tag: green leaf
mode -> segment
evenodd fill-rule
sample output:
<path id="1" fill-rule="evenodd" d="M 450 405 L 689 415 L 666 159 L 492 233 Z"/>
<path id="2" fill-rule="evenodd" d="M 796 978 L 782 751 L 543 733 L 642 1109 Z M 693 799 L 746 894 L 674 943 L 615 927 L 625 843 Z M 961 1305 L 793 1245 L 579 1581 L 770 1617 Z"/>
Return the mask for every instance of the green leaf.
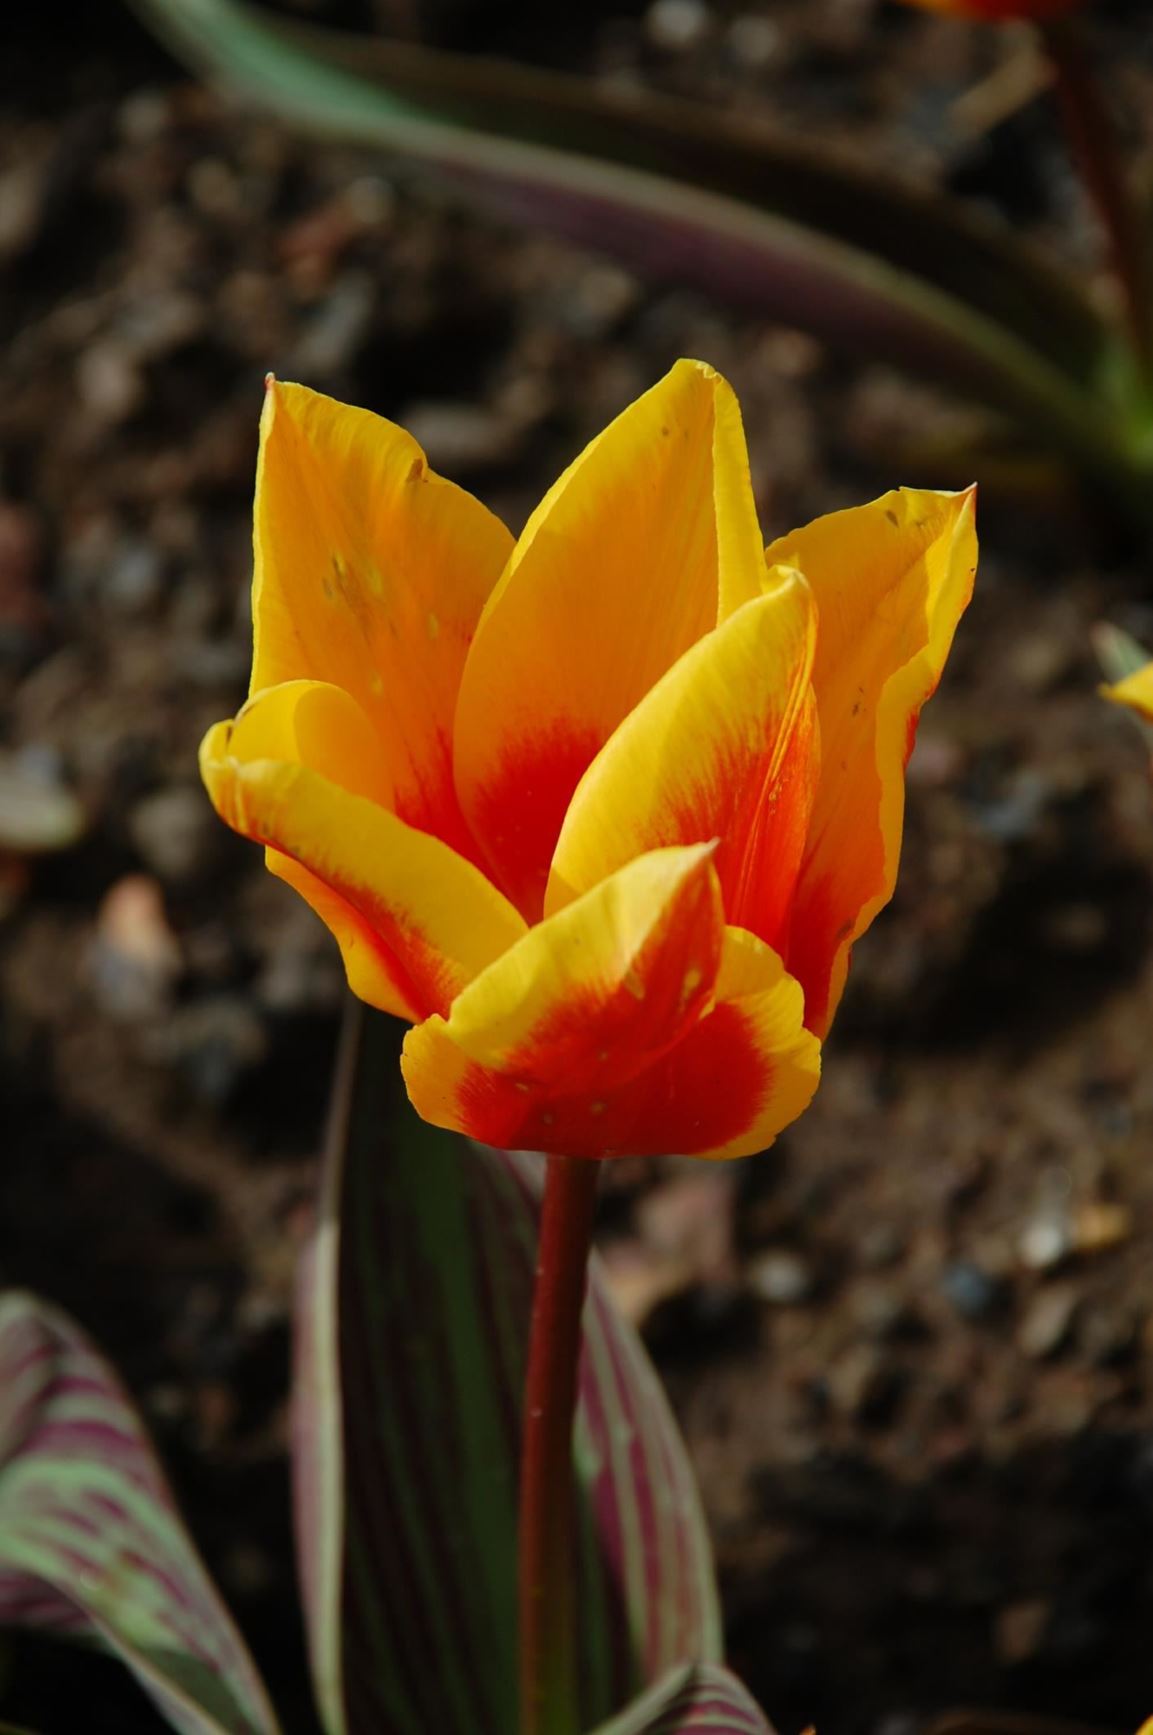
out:
<path id="1" fill-rule="evenodd" d="M 429 165 L 501 213 L 617 255 L 651 276 L 690 283 L 721 299 L 945 380 L 1017 416 L 1149 516 L 1149 497 L 1135 425 L 1137 392 L 1126 350 L 1077 289 L 976 213 L 876 176 L 704 106 L 617 89 L 498 61 L 455 58 L 413 45 L 366 39 L 275 18 L 240 0 L 129 0 L 135 9 L 188 63 L 240 94 L 311 128 L 395 150 Z"/>
<path id="2" fill-rule="evenodd" d="M 421 1123 L 405 1101 L 399 1075 L 397 1026 L 358 1008 L 346 1040 L 328 1151 L 319 1224 L 300 1293 L 295 1427 L 300 1541 L 317 1693 L 330 1735 L 428 1735 L 506 1735 L 515 1725 L 515 1535 L 519 1418 L 535 1252 L 539 1160 L 485 1151 Z M 583 1725 L 591 1728 L 677 1663 L 720 1659 L 719 1619 L 708 1542 L 691 1471 L 653 1368 L 594 1270 L 586 1312 L 576 1459 L 580 1490 L 579 1653 Z"/>
<path id="3" fill-rule="evenodd" d="M 1133 637 L 1122 629 L 1110 623 L 1100 622 L 1092 630 L 1092 644 L 1103 672 L 1110 683 L 1117 683 L 1138 672 L 1153 660 L 1153 655 Z"/>
<path id="4" fill-rule="evenodd" d="M 717 1665 L 705 1664 L 685 1667 L 671 1671 L 618 1716 L 597 1730 L 594 1735 L 772 1735 L 771 1726 L 739 1680 L 729 1670 Z"/>
<path id="5" fill-rule="evenodd" d="M 114 1374 L 79 1329 L 61 1312 L 22 1292 L 0 1295 L 0 1625 L 32 1626 L 75 1638 L 96 1638 L 121 1657 L 182 1735 L 276 1735 L 278 1726 L 251 1658 L 190 1541 L 136 1411 Z"/>

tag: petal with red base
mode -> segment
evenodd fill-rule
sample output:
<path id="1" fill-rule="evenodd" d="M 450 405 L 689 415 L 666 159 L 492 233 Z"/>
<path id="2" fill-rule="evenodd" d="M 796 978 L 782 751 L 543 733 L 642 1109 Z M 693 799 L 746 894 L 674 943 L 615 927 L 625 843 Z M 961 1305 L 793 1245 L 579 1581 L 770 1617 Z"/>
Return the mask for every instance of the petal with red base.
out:
<path id="1" fill-rule="evenodd" d="M 549 864 L 569 800 L 583 772 L 614 729 L 677 658 L 715 625 L 719 609 L 759 593 L 764 566 L 738 405 L 731 389 L 711 368 L 680 361 L 664 380 L 624 411 L 580 456 L 535 510 L 482 616 L 463 674 L 455 731 L 456 778 L 463 809 L 504 887 L 532 921 L 541 913 Z"/>
<path id="2" fill-rule="evenodd" d="M 724 929 L 719 888 L 709 846 L 656 851 L 632 862 L 584 896 L 536 926 L 457 998 L 447 1019 L 431 1017 L 407 1036 L 402 1064 L 410 1098 L 423 1118 L 493 1143 L 516 1144 L 529 1133 L 536 1148 L 586 1155 L 603 1155 L 586 1131 L 620 1087 L 678 1042 L 699 1021 L 711 1000 L 721 956 Z M 577 1142 L 566 1117 L 571 1104 L 579 1105 Z M 503 1127 L 510 1136 L 493 1139 Z"/>
<path id="3" fill-rule="evenodd" d="M 787 929 L 794 884 L 801 859 L 817 775 L 818 753 L 810 684 L 817 625 L 811 592 L 799 572 L 783 569 L 769 575 L 767 593 L 744 605 L 682 656 L 619 727 L 583 777 L 566 816 L 552 864 L 545 908 L 554 911 L 633 857 L 653 848 L 719 839 L 716 863 L 728 922 L 754 931 L 777 947 Z"/>
<path id="4" fill-rule="evenodd" d="M 254 696 L 233 724 L 217 724 L 201 747 L 201 772 L 215 808 L 232 829 L 269 847 L 269 866 L 304 895 L 335 934 L 354 992 L 370 1003 L 413 1020 L 447 1008 L 459 991 L 526 931 L 521 917 L 475 867 L 439 840 L 408 826 L 374 800 L 376 734 L 363 712 L 344 690 L 322 683 L 298 680 Z"/>
<path id="5" fill-rule="evenodd" d="M 904 775 L 921 707 L 937 686 L 959 618 L 971 597 L 977 554 L 974 524 L 975 491 L 952 494 L 899 489 L 866 506 L 830 514 L 770 546 L 769 561 L 795 563 L 804 571 L 816 598 L 820 624 L 813 675 L 821 743 L 821 766 L 785 955 L 789 970 L 805 987 L 807 1026 L 824 1036 L 844 988 L 851 946 L 893 894 L 899 857 L 904 813 Z"/>
<path id="6" fill-rule="evenodd" d="M 617 1153 L 656 1154 L 669 1151 L 716 1160 L 736 1159 L 766 1149 L 809 1105 L 820 1082 L 821 1044 L 805 1026 L 803 990 L 786 972 L 779 956 L 750 932 L 730 927 L 726 932 L 714 1007 L 674 1050 L 628 1085 L 610 1106 Z"/>
<path id="7" fill-rule="evenodd" d="M 820 1043 L 803 1026 L 803 997 L 798 984 L 785 973 L 779 958 L 753 936 L 731 928 L 726 935 L 716 1003 L 667 1053 L 633 1076 L 584 1088 L 569 1082 L 550 1093 L 522 1092 L 503 1069 L 472 1059 L 453 1043 L 442 1020 L 432 1019 L 409 1034 L 406 1044 L 406 1077 L 414 1104 L 425 1117 L 499 1148 L 528 1148 L 596 1158 L 677 1153 L 715 1159 L 737 1158 L 763 1149 L 808 1106 L 820 1080 Z M 440 1074 L 440 1090 L 429 1095 L 426 1077 L 434 1067 Z"/>
<path id="8" fill-rule="evenodd" d="M 410 1096 L 424 1118 L 500 1148 L 529 1148 L 594 1159 L 675 1152 L 720 1158 L 740 1156 L 764 1147 L 807 1106 L 819 1082 L 820 1044 L 803 1026 L 803 998 L 799 985 L 785 974 L 780 958 L 753 936 L 730 928 L 723 936 L 720 968 L 709 997 L 690 964 L 684 975 L 695 991 L 679 1019 L 680 1035 L 670 1048 L 635 1066 L 644 1043 L 623 1034 L 635 1009 L 618 1004 L 616 1033 L 599 1024 L 591 1001 L 578 1002 L 571 1017 L 554 1007 L 544 1009 L 512 1042 L 483 1040 L 487 1032 L 467 1029 L 463 1046 L 449 1021 L 434 1017 L 407 1035 L 403 1065 Z M 666 1004 L 676 1006 L 676 980 L 692 936 L 687 888 L 663 912 L 662 971 L 667 977 Z M 638 862 L 542 925 L 587 923 L 610 887 L 641 868 Z M 501 1003 L 515 1019 L 516 1001 L 506 981 Z M 670 851 L 641 859 L 645 863 L 690 852 Z M 474 987 L 478 1000 L 487 983 L 482 977 Z M 558 1027 L 565 1040 L 553 1056 Z M 485 978 L 503 974 L 504 959 Z"/>
<path id="9" fill-rule="evenodd" d="M 252 692 L 298 678 L 315 678 L 347 689 L 378 729 L 388 805 L 401 818 L 472 856 L 476 849 L 461 821 L 452 778 L 451 734 L 460 676 L 478 617 L 514 544 L 507 529 L 472 496 L 431 472 L 416 440 L 389 421 L 298 386 L 270 382 L 262 420 L 255 503 L 254 652 Z"/>

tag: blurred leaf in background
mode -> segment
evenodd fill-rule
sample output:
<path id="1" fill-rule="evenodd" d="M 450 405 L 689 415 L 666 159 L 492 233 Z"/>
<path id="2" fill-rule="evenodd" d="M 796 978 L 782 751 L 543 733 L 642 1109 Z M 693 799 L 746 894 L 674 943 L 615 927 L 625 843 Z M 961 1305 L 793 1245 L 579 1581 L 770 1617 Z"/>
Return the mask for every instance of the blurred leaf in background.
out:
<path id="1" fill-rule="evenodd" d="M 1151 517 L 1149 413 L 1125 343 L 1075 285 L 983 215 L 704 106 L 483 57 L 469 57 L 287 21 L 240 0 L 129 0 L 186 64 L 235 93 L 309 129 L 378 146 L 417 159 L 505 218 L 543 228 L 616 256 L 652 277 L 691 284 L 716 298 L 947 383 L 1017 419 L 1036 441 L 1061 453 L 1147 527 Z"/>

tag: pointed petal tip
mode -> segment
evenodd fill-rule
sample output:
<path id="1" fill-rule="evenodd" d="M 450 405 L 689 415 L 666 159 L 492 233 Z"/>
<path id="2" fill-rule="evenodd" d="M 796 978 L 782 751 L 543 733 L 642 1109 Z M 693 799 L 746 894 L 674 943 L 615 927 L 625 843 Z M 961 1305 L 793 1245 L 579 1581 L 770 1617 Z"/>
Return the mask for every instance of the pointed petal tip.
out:
<path id="1" fill-rule="evenodd" d="M 667 377 L 671 377 L 684 373 L 696 374 L 709 381 L 718 380 L 723 380 L 723 376 L 711 363 L 694 357 L 680 357 L 674 364 Z"/>
<path id="2" fill-rule="evenodd" d="M 1153 722 L 1153 662 L 1114 682 L 1101 684 L 1097 691 L 1109 702 L 1128 709 L 1146 722 Z"/>

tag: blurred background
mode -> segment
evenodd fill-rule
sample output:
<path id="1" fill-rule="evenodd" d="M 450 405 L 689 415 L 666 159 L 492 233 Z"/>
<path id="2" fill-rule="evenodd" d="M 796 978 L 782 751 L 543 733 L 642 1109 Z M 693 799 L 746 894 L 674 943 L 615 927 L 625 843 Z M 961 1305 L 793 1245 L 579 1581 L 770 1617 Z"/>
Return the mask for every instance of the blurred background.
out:
<path id="1" fill-rule="evenodd" d="M 336 950 L 310 912 L 213 818 L 194 767 L 202 730 L 235 709 L 247 682 L 250 505 L 262 376 L 270 369 L 403 421 L 439 468 L 478 493 L 514 527 L 586 439 L 684 353 L 711 361 L 741 397 L 766 535 L 900 483 L 958 486 L 973 410 L 929 385 L 547 237 L 499 224 L 395 157 L 311 140 L 198 86 L 115 0 L 5 7 L 0 50 L 0 1282 L 30 1286 L 71 1309 L 121 1367 L 158 1439 L 195 1532 L 296 1735 L 313 1730 L 293 1583 L 284 1428 L 292 1261 L 307 1231 L 342 985 Z M 1127 1729 L 1153 1708 L 1153 964 L 1153 814 L 1146 743 L 1098 698 L 1088 629 L 1103 615 L 1153 638 L 1149 554 L 1042 465 L 984 475 L 979 591 L 911 762 L 905 858 L 896 902 L 861 945 L 815 1109 L 765 1158 L 732 1166 L 612 1164 L 605 1178 L 602 1247 L 618 1299 L 646 1333 L 686 1431 L 716 1538 L 732 1660 L 784 1735 L 912 1735 L 955 1704 Z M 1098 250 L 1025 32 L 987 30 L 867 0 L 318 0 L 295 14 L 695 98 L 847 151 L 858 163 L 971 199 L 1091 279 Z M 0 1649 L 0 1705 L 47 1734 L 163 1727 L 119 1667 L 23 1637 Z M 1141 0 L 1090 9 L 1132 164 L 1153 167 L 1153 22 Z"/>

